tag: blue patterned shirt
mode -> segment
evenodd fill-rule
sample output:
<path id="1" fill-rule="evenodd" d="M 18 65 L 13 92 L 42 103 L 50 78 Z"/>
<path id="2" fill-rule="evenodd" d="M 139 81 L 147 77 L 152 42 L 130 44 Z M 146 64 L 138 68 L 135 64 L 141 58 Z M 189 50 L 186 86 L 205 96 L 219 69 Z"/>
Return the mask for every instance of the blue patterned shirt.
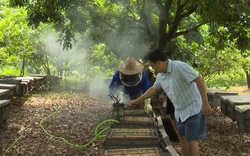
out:
<path id="1" fill-rule="evenodd" d="M 168 66 L 167 73 L 158 73 L 156 78 L 156 82 L 154 83 L 153 87 L 157 89 L 161 87 L 165 92 L 169 98 L 172 102 L 175 108 L 175 117 L 177 121 L 181 120 L 181 122 L 184 122 L 187 118 L 200 112 L 202 108 L 202 101 L 200 93 L 197 86 L 196 82 L 192 81 L 195 79 L 199 76 L 193 69 L 190 65 L 181 61 L 173 61 L 169 59 L 168 60 Z"/>

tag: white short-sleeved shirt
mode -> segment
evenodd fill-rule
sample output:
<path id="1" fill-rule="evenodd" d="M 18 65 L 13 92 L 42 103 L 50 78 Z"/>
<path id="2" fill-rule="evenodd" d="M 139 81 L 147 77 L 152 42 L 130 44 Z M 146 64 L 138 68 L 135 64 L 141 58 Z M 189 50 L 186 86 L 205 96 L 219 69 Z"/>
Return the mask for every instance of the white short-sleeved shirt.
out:
<path id="1" fill-rule="evenodd" d="M 169 59 L 168 60 L 168 66 L 167 73 L 158 73 L 154 84 L 153 87 L 157 89 L 161 87 L 165 92 L 169 98 L 172 102 L 175 108 L 175 117 L 177 121 L 181 120 L 181 122 L 185 121 L 187 118 L 200 112 L 202 108 L 202 101 L 201 96 L 196 83 L 196 82 L 192 81 L 199 76 L 193 69 L 190 65 L 181 61 L 173 61 Z"/>

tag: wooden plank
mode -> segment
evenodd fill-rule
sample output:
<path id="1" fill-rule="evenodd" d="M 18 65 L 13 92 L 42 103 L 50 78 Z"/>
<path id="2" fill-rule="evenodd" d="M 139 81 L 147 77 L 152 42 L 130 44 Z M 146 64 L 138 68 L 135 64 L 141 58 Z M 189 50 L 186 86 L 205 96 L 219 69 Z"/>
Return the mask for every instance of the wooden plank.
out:
<path id="1" fill-rule="evenodd" d="M 9 89 L 11 93 L 9 94 L 13 95 L 11 96 L 16 95 L 16 86 L 18 85 L 12 84 L 1 84 L 0 82 L 0 89 Z"/>
<path id="2" fill-rule="evenodd" d="M 0 100 L 0 107 L 3 107 L 8 105 L 9 103 L 10 105 L 10 100 Z"/>
<path id="3" fill-rule="evenodd" d="M 131 116 L 151 116 L 149 114 L 145 113 L 146 112 L 142 109 L 129 109 L 131 108 L 127 109 L 129 108 L 125 109 L 125 116 L 128 116 L 126 115 Z"/>
<path id="4" fill-rule="evenodd" d="M 164 141 L 161 141 L 162 145 L 162 147 L 166 147 L 172 144 L 171 143 L 171 142 L 168 135 L 166 133 L 165 128 L 161 128 L 160 130 L 159 128 L 159 131 L 161 135 L 162 138 L 160 138 Z"/>
<path id="5" fill-rule="evenodd" d="M 134 127 L 138 127 L 142 128 L 144 127 L 151 128 L 156 127 L 154 120 L 154 118 L 149 116 L 125 116 L 120 118 L 119 123 L 114 123 L 113 122 L 112 127 L 116 128 L 119 127 L 123 128 Z"/>
<path id="6" fill-rule="evenodd" d="M 162 150 L 162 149 L 155 147 L 149 147 L 147 148 L 137 148 L 121 149 L 116 149 L 104 150 L 103 154 L 101 155 L 104 156 L 164 156 L 164 154 Z"/>
<path id="7" fill-rule="evenodd" d="M 0 83 L 0 89 L 11 89 L 16 88 L 16 84 L 6 84 Z"/>
<path id="8" fill-rule="evenodd" d="M 9 89 L 0 89 L 0 99 L 3 100 L 7 100 L 11 98 L 10 91 Z"/>
<path id="9" fill-rule="evenodd" d="M 0 79 L 0 83 L 9 84 L 16 84 L 16 85 L 21 83 L 21 80 L 11 79 Z"/>
<path id="10" fill-rule="evenodd" d="M 24 76 L 26 77 L 15 77 L 16 80 L 23 80 L 21 81 L 26 80 L 30 80 L 34 81 L 34 77 L 28 77 Z"/>
<path id="11" fill-rule="evenodd" d="M 15 96 L 19 96 L 23 94 L 20 94 L 20 86 L 21 80 L 11 79 L 0 79 L 0 83 L 5 84 L 7 84 L 16 85 L 16 89 L 14 95 Z"/>
<path id="12" fill-rule="evenodd" d="M 159 139 L 158 132 L 153 128 L 110 128 L 105 139 L 104 144 L 104 149 L 111 149 L 128 148 L 132 148 L 151 147 L 159 147 Z"/>

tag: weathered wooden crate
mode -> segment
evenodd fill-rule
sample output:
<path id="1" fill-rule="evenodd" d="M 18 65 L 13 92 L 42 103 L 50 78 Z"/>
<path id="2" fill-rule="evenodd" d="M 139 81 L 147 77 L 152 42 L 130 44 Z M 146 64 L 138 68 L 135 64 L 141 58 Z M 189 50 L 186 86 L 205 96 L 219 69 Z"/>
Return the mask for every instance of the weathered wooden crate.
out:
<path id="1" fill-rule="evenodd" d="M 7 123 L 8 113 L 7 107 L 10 103 L 10 100 L 0 100 L 0 129 L 1 129 L 5 128 Z"/>
<path id="2" fill-rule="evenodd" d="M 115 149 L 105 150 L 102 155 L 103 156 L 164 156 L 164 154 L 162 150 L 162 149 L 155 147 L 150 147 L 146 148 L 137 148 L 121 149 Z"/>
<path id="3" fill-rule="evenodd" d="M 27 82 L 27 92 L 31 90 L 32 90 L 32 89 L 34 86 L 34 82 L 35 78 L 33 77 L 17 77 L 14 79 L 19 80 L 21 80 L 21 82 Z"/>
<path id="4" fill-rule="evenodd" d="M 10 91 L 11 98 L 13 95 L 16 95 L 16 85 L 14 84 L 1 84 L 0 82 L 0 89 L 9 89 Z"/>
<path id="5" fill-rule="evenodd" d="M 228 108 L 228 103 L 227 99 L 230 98 L 234 98 L 239 96 L 237 95 L 232 95 L 228 96 L 221 96 L 221 112 L 226 116 L 228 116 L 227 112 L 229 111 L 227 110 Z"/>
<path id="6" fill-rule="evenodd" d="M 159 147 L 159 138 L 157 130 L 153 128 L 110 128 L 105 139 L 104 144 L 104 149 L 112 149 L 129 148 L 133 148 L 152 147 Z"/>
<path id="7" fill-rule="evenodd" d="M 142 109 L 125 109 L 125 116 L 151 116 L 149 114 L 145 113 L 146 112 Z"/>
<path id="8" fill-rule="evenodd" d="M 121 128 L 132 128 L 137 127 L 141 128 L 143 127 L 152 128 L 156 127 L 156 124 L 153 117 L 147 116 L 125 116 L 121 118 L 120 117 L 119 123 L 113 123 L 111 127 L 118 128 L 118 127 Z"/>
<path id="9" fill-rule="evenodd" d="M 40 77 L 43 79 L 39 79 L 39 81 L 42 80 L 42 83 L 46 83 L 48 76 L 49 75 L 43 74 L 31 74 L 28 76 L 33 77 Z"/>
<path id="10" fill-rule="evenodd" d="M 230 95 L 238 95 L 238 93 L 236 92 L 227 91 L 219 89 L 208 89 L 207 92 L 208 100 L 210 105 L 214 107 L 220 107 L 221 105 L 221 96 Z"/>
<path id="11" fill-rule="evenodd" d="M 20 86 L 21 80 L 11 79 L 0 79 L 0 83 L 5 84 L 9 84 L 16 85 L 16 90 L 14 96 L 21 96 L 24 94 L 21 94 L 20 90 Z"/>
<path id="12" fill-rule="evenodd" d="M 20 95 L 23 95 L 27 93 L 28 91 L 28 82 L 24 82 L 24 81 L 20 83 Z"/>
<path id="13" fill-rule="evenodd" d="M 233 98 L 229 98 L 227 99 L 228 103 L 227 108 L 227 114 L 234 122 L 235 120 L 235 107 L 241 105 L 245 105 L 250 104 L 250 96 L 244 95 L 241 95 L 237 96 Z"/>
<path id="14" fill-rule="evenodd" d="M 11 99 L 11 97 L 10 90 L 8 89 L 0 89 L 0 100 L 7 100 Z"/>
<path id="15" fill-rule="evenodd" d="M 238 122 L 239 129 L 243 132 L 246 133 L 250 133 L 250 102 L 248 105 L 244 105 L 236 106 L 235 109 L 235 117 Z"/>

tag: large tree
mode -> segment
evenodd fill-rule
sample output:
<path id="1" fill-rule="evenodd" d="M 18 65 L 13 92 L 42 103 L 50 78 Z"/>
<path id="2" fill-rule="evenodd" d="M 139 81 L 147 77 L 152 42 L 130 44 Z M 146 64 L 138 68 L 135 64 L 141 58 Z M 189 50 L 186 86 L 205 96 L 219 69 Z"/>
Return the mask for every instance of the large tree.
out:
<path id="1" fill-rule="evenodd" d="M 249 28 L 250 20 L 249 16 L 250 10 L 249 0 L 122 0 L 74 0 L 38 0 L 34 1 L 26 0 L 9 0 L 10 6 L 24 6 L 28 11 L 28 18 L 30 26 L 37 27 L 41 22 L 46 23 L 52 23 L 56 29 L 61 32 L 61 41 L 66 49 L 72 47 L 72 40 L 77 33 L 86 34 L 96 43 L 105 43 L 109 49 L 117 54 L 124 53 L 124 57 L 129 55 L 140 56 L 142 52 L 154 47 L 158 47 L 166 50 L 170 50 L 176 54 L 178 58 L 182 57 L 185 53 L 189 55 L 190 51 L 183 49 L 183 42 L 190 44 L 194 41 L 202 45 L 204 44 L 199 28 L 205 24 L 209 26 L 208 33 L 217 39 L 210 43 L 217 50 L 222 50 L 227 46 L 226 41 L 229 40 L 233 43 L 236 43 L 238 49 L 242 51 L 242 56 L 245 57 L 250 46 Z M 249 69 L 245 67 L 245 70 L 249 81 Z M 228 31 L 220 31 L 218 27 L 223 27 Z M 185 40 L 177 38 L 183 36 Z"/>
<path id="2" fill-rule="evenodd" d="M 129 0 L 125 1 L 115 0 L 91 0 L 87 1 L 83 0 L 78 0 L 74 1 L 68 0 L 38 0 L 34 2 L 27 0 L 9 0 L 12 6 L 26 6 L 29 12 L 29 19 L 30 25 L 38 26 L 40 22 L 46 22 L 53 23 L 57 29 L 63 32 L 62 39 L 64 39 L 65 48 L 71 47 L 70 40 L 74 32 L 80 32 L 82 33 L 89 29 L 93 38 L 102 42 L 108 42 L 107 36 L 117 37 L 119 41 L 123 40 L 118 35 L 139 35 L 138 39 L 142 39 L 142 42 L 146 41 L 155 47 L 166 48 L 172 43 L 173 39 L 181 35 L 184 35 L 190 32 L 197 32 L 199 27 L 204 24 L 209 24 L 211 28 L 211 32 L 215 35 L 219 35 L 223 37 L 225 35 L 216 33 L 216 28 L 220 25 L 226 26 L 232 35 L 230 39 L 238 38 L 239 39 L 246 37 L 243 30 L 249 26 L 249 2 L 246 0 L 242 1 L 238 0 L 157 0 Z M 235 29 L 239 30 L 236 35 Z M 239 24 L 242 28 L 238 28 Z"/>

